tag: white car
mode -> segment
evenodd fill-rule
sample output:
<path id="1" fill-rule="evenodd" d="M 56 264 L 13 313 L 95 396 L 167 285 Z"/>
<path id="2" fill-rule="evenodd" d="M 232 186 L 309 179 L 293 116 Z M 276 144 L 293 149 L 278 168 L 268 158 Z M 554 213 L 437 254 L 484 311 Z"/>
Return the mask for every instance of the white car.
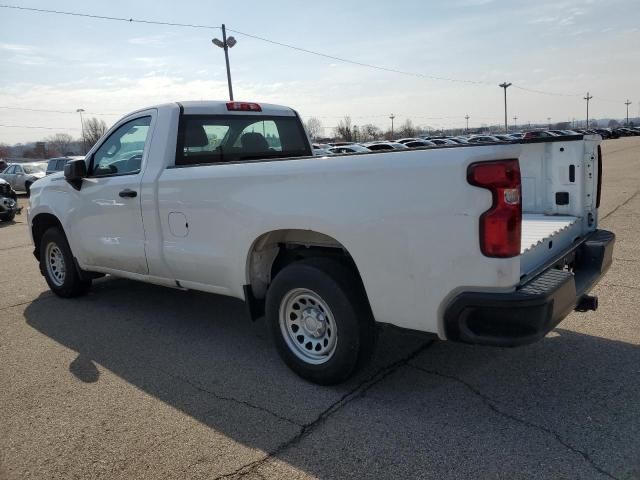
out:
<path id="1" fill-rule="evenodd" d="M 0 177 L 9 183 L 14 190 L 25 192 L 29 195 L 31 186 L 34 182 L 46 175 L 47 163 L 35 162 L 33 163 L 19 163 L 9 164 L 7 168 L 0 174 Z"/>
<path id="2" fill-rule="evenodd" d="M 107 274 L 179 289 L 192 289 L 235 297 L 245 301 L 252 319 L 265 315 L 281 357 L 298 375 L 325 385 L 345 380 L 373 352 L 378 322 L 437 335 L 444 340 L 505 347 L 531 343 L 543 337 L 573 310 L 595 309 L 598 301 L 587 293 L 611 266 L 614 234 L 597 228 L 602 160 L 598 137 L 552 137 L 553 149 L 544 143 L 482 145 L 463 148 L 415 149 L 315 157 L 299 116 L 292 108 L 255 102 L 175 102 L 135 111 L 118 121 L 83 159 L 68 161 L 63 176 L 51 175 L 32 184 L 28 221 L 41 271 L 54 294 L 67 298 L 88 292 L 94 277 Z"/>
<path id="3" fill-rule="evenodd" d="M 336 154 L 357 153 L 367 153 L 373 151 L 368 148 L 364 146 L 357 144 L 350 144 L 346 145 L 330 147 L 328 150 L 330 154 Z"/>

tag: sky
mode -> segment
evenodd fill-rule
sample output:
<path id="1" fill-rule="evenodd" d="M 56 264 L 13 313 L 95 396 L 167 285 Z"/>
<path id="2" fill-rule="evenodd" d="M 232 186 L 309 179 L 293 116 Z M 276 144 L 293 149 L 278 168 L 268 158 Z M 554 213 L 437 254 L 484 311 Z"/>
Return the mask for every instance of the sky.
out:
<path id="1" fill-rule="evenodd" d="M 313 55 L 232 32 L 238 43 L 229 51 L 235 99 L 283 104 L 293 107 L 305 118 L 318 117 L 328 135 L 341 118 L 348 114 L 356 125 L 372 123 L 387 130 L 392 112 L 397 126 L 409 118 L 417 125 L 435 128 L 463 126 L 468 114 L 470 127 L 504 122 L 503 90 L 497 84 L 506 81 L 515 84 L 508 89 L 509 123 L 545 122 L 549 116 L 552 122 L 586 118 L 585 92 L 591 93 L 590 118 L 625 117 L 625 100 L 631 100 L 630 116 L 640 115 L 640 1 L 636 0 L 476 0 L 320 1 L 245 1 L 153 0 L 94 2 L 70 0 L 6 0 L 9 5 L 167 22 L 218 26 L 224 22 L 230 29 L 338 57 L 413 74 L 408 76 Z M 127 112 L 158 103 L 186 100 L 226 100 L 228 95 L 223 51 L 210 42 L 221 35 L 219 29 L 190 28 L 103 20 L 0 8 L 0 143 L 31 142 L 62 131 L 80 137 L 79 107 L 110 125 Z M 73 113 L 39 112 L 19 109 L 54 110 Z M 430 76 L 464 81 L 437 80 Z M 539 94 L 531 89 L 560 95 Z"/>

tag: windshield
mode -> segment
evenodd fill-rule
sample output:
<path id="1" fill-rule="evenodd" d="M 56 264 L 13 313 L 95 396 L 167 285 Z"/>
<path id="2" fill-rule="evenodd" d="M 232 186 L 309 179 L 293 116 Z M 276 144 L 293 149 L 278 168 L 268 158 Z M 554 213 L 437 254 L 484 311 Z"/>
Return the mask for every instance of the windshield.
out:
<path id="1" fill-rule="evenodd" d="M 32 164 L 30 165 L 23 165 L 23 168 L 26 174 L 33 174 L 45 172 L 46 170 L 46 165 L 44 164 Z"/>

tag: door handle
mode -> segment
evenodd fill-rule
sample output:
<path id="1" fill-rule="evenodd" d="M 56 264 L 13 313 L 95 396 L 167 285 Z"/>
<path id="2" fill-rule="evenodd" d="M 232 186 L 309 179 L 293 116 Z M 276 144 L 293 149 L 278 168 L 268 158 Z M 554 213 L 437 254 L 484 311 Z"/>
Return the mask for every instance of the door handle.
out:
<path id="1" fill-rule="evenodd" d="M 133 198 L 137 196 L 137 192 L 133 190 L 127 188 L 119 192 L 119 196 L 125 198 Z"/>

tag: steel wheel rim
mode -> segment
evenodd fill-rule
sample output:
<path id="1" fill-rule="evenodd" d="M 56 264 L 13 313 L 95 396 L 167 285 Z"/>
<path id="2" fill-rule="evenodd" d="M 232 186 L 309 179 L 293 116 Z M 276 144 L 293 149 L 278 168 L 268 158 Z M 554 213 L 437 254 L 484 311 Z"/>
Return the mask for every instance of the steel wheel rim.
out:
<path id="1" fill-rule="evenodd" d="M 58 287 L 62 286 L 64 283 L 66 272 L 66 267 L 63 254 L 59 246 L 55 242 L 50 242 L 47 246 L 45 252 L 46 259 L 45 257 L 47 272 L 50 280 Z"/>
<path id="2" fill-rule="evenodd" d="M 322 364 L 331 359 L 336 349 L 338 338 L 337 328 L 333 314 L 325 301 L 316 293 L 311 290 L 303 288 L 298 288 L 288 292 L 281 301 L 279 313 L 279 322 L 282 335 L 290 350 L 297 357 L 307 363 L 317 365 Z"/>

